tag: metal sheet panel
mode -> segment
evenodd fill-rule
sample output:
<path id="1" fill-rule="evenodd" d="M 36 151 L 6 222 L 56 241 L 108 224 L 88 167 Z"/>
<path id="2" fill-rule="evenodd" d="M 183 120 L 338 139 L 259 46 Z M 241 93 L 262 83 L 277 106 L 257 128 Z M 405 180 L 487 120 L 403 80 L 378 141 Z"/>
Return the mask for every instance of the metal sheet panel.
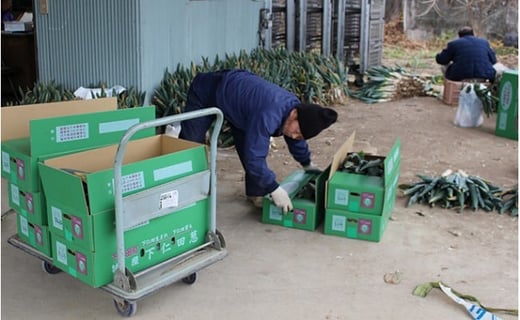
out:
<path id="1" fill-rule="evenodd" d="M 138 27 L 136 0 L 92 0 L 88 1 L 72 0 L 54 0 L 48 4 L 49 13 L 45 15 L 39 14 L 39 2 L 35 0 L 35 19 L 36 23 L 39 73 L 39 78 L 43 81 L 53 80 L 69 89 L 97 83 L 104 80 L 109 86 L 116 84 L 127 85 L 135 85 L 134 80 L 140 76 L 139 51 L 140 35 L 137 31 Z"/>
<path id="2" fill-rule="evenodd" d="M 96 85 L 101 81 L 105 81 L 109 87 L 117 84 L 127 87 L 133 86 L 147 94 L 145 103 L 149 103 L 153 91 L 160 83 L 167 68 L 172 71 L 180 64 L 200 63 L 203 57 L 209 57 L 211 62 L 217 54 L 222 57 L 225 53 L 238 53 L 241 49 L 249 51 L 258 45 L 258 24 L 259 10 L 264 6 L 264 0 L 112 0 L 54 0 L 49 3 L 49 12 L 46 16 L 39 13 L 39 1 L 35 1 L 35 13 L 40 81 L 53 80 L 69 89 L 75 89 L 80 86 Z"/>

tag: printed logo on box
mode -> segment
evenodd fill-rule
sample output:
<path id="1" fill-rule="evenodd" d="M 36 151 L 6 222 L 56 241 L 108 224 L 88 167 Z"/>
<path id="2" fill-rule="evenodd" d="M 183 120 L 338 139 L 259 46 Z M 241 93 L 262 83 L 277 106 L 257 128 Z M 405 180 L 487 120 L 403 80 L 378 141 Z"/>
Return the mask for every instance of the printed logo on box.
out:
<path id="1" fill-rule="evenodd" d="M 35 239 L 37 243 L 41 246 L 43 246 L 43 234 L 42 230 L 39 226 L 35 225 L 34 224 Z"/>
<path id="2" fill-rule="evenodd" d="M 361 207 L 366 208 L 373 209 L 375 204 L 375 195 L 376 194 L 372 193 L 363 192 L 361 195 Z"/>
<path id="3" fill-rule="evenodd" d="M 31 193 L 26 193 L 25 196 L 26 207 L 28 212 L 33 213 L 34 213 L 33 197 Z"/>
<path id="4" fill-rule="evenodd" d="M 87 265 L 87 260 L 86 256 L 79 252 L 77 252 L 75 253 L 76 259 L 76 269 L 82 274 L 86 275 L 88 274 Z"/>
<path id="5" fill-rule="evenodd" d="M 301 209 L 294 209 L 293 214 L 293 219 L 294 223 L 302 224 L 306 224 L 306 211 Z"/>
<path id="6" fill-rule="evenodd" d="M 336 189 L 335 192 L 335 198 L 334 203 L 339 205 L 343 205 L 347 206 L 348 205 L 349 197 L 349 190 L 343 189 Z"/>
<path id="7" fill-rule="evenodd" d="M 361 234 L 368 235 L 372 233 L 372 221 L 367 219 L 359 219 L 358 222 L 358 233 Z"/>
<path id="8" fill-rule="evenodd" d="M 346 217 L 342 216 L 333 215 L 332 218 L 332 227 L 331 225 L 332 230 L 337 231 L 344 232 L 346 229 Z"/>
<path id="9" fill-rule="evenodd" d="M 20 180 L 25 180 L 25 165 L 24 161 L 20 159 L 16 159 L 17 174 L 17 178 L 22 179 Z"/>
<path id="10" fill-rule="evenodd" d="M 75 237 L 79 239 L 83 239 L 83 234 L 82 219 L 78 217 L 74 216 L 71 217 L 72 231 Z"/>

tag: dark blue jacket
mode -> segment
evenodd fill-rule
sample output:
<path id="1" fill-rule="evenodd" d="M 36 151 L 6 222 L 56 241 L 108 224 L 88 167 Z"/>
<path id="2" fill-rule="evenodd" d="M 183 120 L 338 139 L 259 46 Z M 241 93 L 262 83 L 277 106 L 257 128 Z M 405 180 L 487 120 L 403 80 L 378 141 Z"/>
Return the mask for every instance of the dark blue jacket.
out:
<path id="1" fill-rule="evenodd" d="M 493 81 L 495 76 L 495 70 L 492 66 L 497 62 L 495 54 L 487 40 L 473 36 L 467 35 L 452 41 L 448 43 L 446 48 L 436 55 L 436 62 L 442 65 L 447 65 L 452 62 L 449 66 L 446 73 L 446 78 L 455 81 L 460 81 L 464 79 L 478 78 Z"/>
<path id="2" fill-rule="evenodd" d="M 268 168 L 267 159 L 269 152 L 271 136 L 281 136 L 283 125 L 289 114 L 300 102 L 294 94 L 250 72 L 243 70 L 232 70 L 208 73 L 199 73 L 195 78 L 190 87 L 190 91 L 185 111 L 189 111 L 199 108 L 215 106 L 223 112 L 225 118 L 231 125 L 235 141 L 235 145 L 246 174 L 246 195 L 251 196 L 263 196 L 275 190 L 279 185 L 273 172 Z M 307 142 L 303 140 L 294 140 L 284 136 L 288 149 L 296 161 L 303 165 L 310 164 L 310 153 Z M 189 140 L 207 131 L 207 124 L 183 122 L 180 137 Z"/>

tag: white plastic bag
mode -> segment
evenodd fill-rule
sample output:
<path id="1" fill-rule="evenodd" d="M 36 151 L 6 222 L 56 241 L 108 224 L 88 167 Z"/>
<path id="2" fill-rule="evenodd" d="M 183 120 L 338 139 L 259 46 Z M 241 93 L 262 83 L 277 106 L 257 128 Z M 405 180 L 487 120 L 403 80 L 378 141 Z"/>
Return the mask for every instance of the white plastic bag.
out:
<path id="1" fill-rule="evenodd" d="M 454 121 L 454 125 L 461 127 L 476 127 L 481 126 L 484 120 L 483 115 L 483 106 L 480 100 L 477 96 L 473 87 L 475 85 L 481 85 L 479 84 L 466 84 L 462 89 L 459 96 L 459 102 Z"/>
<path id="2" fill-rule="evenodd" d="M 97 96 L 102 94 L 103 90 L 104 90 L 107 97 L 112 97 L 112 93 L 114 92 L 118 95 L 127 89 L 119 85 L 117 85 L 110 88 L 105 88 L 107 89 L 99 88 L 91 88 L 79 87 L 74 93 L 75 96 L 82 99 L 86 100 L 91 99 L 95 99 L 96 97 Z"/>

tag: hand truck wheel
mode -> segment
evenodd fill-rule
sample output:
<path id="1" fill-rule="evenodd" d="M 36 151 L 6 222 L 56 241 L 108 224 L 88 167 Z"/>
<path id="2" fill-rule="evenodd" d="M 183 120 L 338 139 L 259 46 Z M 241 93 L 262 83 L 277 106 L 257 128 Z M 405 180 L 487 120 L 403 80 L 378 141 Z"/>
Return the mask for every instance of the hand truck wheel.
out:
<path id="1" fill-rule="evenodd" d="M 56 267 L 52 264 L 46 261 L 42 261 L 42 268 L 46 273 L 51 274 L 56 274 L 62 271 L 60 269 Z"/>
<path id="2" fill-rule="evenodd" d="M 137 310 L 137 303 L 135 302 L 131 302 L 126 300 L 122 300 L 118 301 L 119 300 L 114 299 L 114 305 L 119 315 L 123 316 L 124 317 L 131 317 L 136 314 Z"/>
<path id="3" fill-rule="evenodd" d="M 182 281 L 186 284 L 191 285 L 191 284 L 195 283 L 196 279 L 197 279 L 197 275 L 196 273 L 192 273 L 192 274 L 182 279 Z"/>

